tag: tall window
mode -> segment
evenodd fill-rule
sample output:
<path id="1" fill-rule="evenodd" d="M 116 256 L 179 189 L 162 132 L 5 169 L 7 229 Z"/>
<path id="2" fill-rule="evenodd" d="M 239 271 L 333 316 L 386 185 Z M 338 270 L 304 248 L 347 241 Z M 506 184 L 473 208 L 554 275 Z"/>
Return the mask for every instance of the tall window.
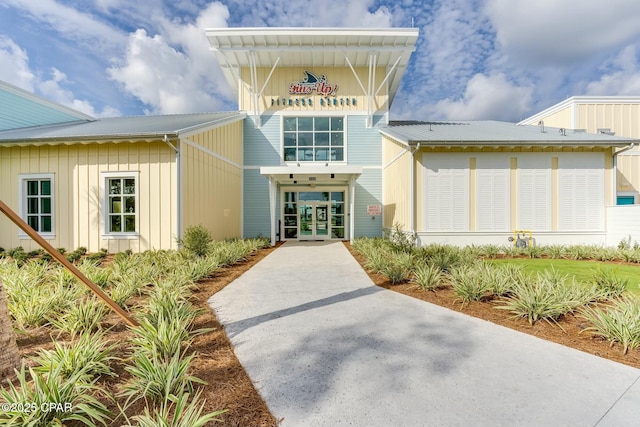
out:
<path id="1" fill-rule="evenodd" d="M 284 117 L 283 122 L 284 143 L 283 154 L 285 161 L 344 161 L 344 117 Z"/>
<path id="2" fill-rule="evenodd" d="M 22 218 L 36 231 L 40 233 L 53 233 L 54 216 L 53 211 L 53 174 L 40 174 L 36 175 L 21 175 L 21 196 L 22 209 L 21 207 Z"/>
<path id="3" fill-rule="evenodd" d="M 105 175 L 105 195 L 106 199 L 105 220 L 105 230 L 107 234 L 130 234 L 138 232 L 138 216 L 139 212 L 137 184 L 138 178 L 137 173 L 127 174 L 120 173 L 116 175 L 109 173 Z"/>

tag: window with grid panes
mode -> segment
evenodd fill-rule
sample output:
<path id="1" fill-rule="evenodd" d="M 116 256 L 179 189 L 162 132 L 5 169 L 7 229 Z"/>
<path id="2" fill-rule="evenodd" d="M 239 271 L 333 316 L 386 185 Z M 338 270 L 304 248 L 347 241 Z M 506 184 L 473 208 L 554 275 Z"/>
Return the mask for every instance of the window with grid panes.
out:
<path id="1" fill-rule="evenodd" d="M 136 181 L 135 177 L 106 177 L 107 199 L 107 216 L 106 229 L 107 233 L 133 233 L 137 232 L 137 213 L 138 215 L 137 200 Z"/>
<path id="2" fill-rule="evenodd" d="M 285 161 L 313 162 L 344 161 L 345 145 L 344 140 L 344 117 L 283 117 L 283 156 Z"/>
<path id="3" fill-rule="evenodd" d="M 36 231 L 40 233 L 52 233 L 54 221 L 53 206 L 53 175 L 47 174 L 48 175 L 23 177 L 22 181 L 23 207 L 22 211 L 24 220 Z"/>

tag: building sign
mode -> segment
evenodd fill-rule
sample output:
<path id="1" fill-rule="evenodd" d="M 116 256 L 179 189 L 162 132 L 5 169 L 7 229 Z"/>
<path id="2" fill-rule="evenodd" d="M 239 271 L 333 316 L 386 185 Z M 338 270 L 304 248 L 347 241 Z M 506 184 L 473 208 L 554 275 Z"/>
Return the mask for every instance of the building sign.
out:
<path id="1" fill-rule="evenodd" d="M 356 106 L 356 98 L 341 97 L 337 98 L 338 84 L 331 84 L 324 74 L 320 76 L 310 71 L 304 71 L 305 76 L 299 81 L 295 81 L 290 84 L 288 93 L 291 97 L 287 98 L 279 97 L 275 98 L 271 98 L 271 107 L 304 106 L 318 106 L 322 107 L 339 106 Z M 314 100 L 313 95 L 321 97 Z"/>
<path id="2" fill-rule="evenodd" d="M 367 214 L 370 216 L 380 216 L 381 214 L 381 206 L 379 205 L 368 205 L 367 208 Z"/>
<path id="3" fill-rule="evenodd" d="M 310 95 L 314 93 L 325 97 L 332 96 L 336 96 L 338 88 L 337 84 L 333 85 L 329 84 L 325 75 L 320 77 L 309 71 L 304 71 L 305 76 L 300 82 L 292 82 L 289 87 L 289 95 Z"/>

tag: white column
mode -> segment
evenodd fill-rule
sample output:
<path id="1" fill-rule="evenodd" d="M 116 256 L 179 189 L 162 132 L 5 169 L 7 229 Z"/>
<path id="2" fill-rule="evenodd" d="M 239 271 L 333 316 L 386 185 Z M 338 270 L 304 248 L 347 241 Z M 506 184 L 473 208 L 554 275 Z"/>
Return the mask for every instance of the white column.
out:
<path id="1" fill-rule="evenodd" d="M 269 188 L 270 210 L 271 236 L 271 245 L 274 246 L 276 242 L 276 216 L 277 184 L 276 180 L 271 175 L 269 178 Z"/>
<path id="2" fill-rule="evenodd" d="M 352 177 L 349 181 L 349 237 L 350 243 L 353 243 L 354 238 L 355 210 L 355 178 Z"/>

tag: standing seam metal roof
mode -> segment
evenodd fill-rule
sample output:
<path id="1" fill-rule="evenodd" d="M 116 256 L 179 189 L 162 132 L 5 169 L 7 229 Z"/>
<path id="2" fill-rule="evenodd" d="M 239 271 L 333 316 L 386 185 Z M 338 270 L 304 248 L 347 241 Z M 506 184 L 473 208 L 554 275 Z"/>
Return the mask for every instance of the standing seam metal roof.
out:
<path id="1" fill-rule="evenodd" d="M 206 128 L 215 127 L 231 122 L 243 119 L 247 115 L 243 112 L 223 112 L 219 113 L 207 113 L 128 117 L 108 118 L 46 126 L 39 126 L 0 132 L 0 142 L 34 142 L 41 141 L 74 140 L 134 139 L 155 138 L 166 135 L 173 136 L 179 136 Z"/>
<path id="2" fill-rule="evenodd" d="M 380 128 L 380 132 L 403 143 L 411 145 L 419 143 L 425 145 L 440 146 L 463 145 L 481 145 L 485 146 L 514 145 L 565 145 L 622 146 L 638 141 L 630 138 L 624 138 L 601 134 L 593 134 L 569 129 L 565 129 L 563 134 L 559 128 L 555 128 L 526 125 L 518 125 L 514 123 L 495 121 L 462 121 L 456 122 L 441 121 L 437 122 L 421 122 L 414 124 L 401 123 L 395 126 L 393 122 L 386 126 Z"/>

